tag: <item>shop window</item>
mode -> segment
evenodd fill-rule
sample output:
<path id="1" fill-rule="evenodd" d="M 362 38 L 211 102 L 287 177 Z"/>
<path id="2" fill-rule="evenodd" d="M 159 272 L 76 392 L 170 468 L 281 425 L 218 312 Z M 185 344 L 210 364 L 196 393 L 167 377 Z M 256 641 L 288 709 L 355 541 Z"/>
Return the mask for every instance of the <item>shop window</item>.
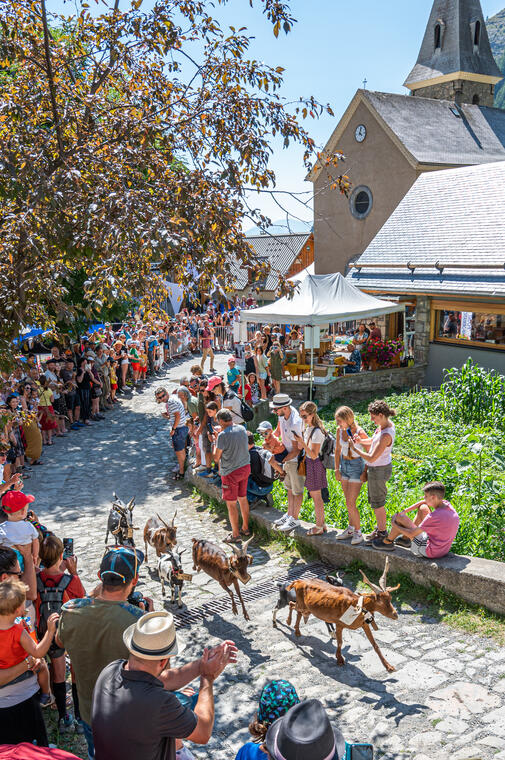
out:
<path id="1" fill-rule="evenodd" d="M 452 341 L 450 342 L 481 344 L 505 349 L 505 314 L 498 314 L 490 312 L 476 311 L 440 310 L 435 312 L 435 332 L 434 337 L 436 341 Z"/>

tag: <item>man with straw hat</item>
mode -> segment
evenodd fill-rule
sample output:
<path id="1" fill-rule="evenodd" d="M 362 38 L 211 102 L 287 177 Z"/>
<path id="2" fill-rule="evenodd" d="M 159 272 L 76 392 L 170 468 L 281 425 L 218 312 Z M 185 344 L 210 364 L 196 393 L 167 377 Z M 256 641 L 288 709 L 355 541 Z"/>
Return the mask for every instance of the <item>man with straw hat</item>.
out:
<path id="1" fill-rule="evenodd" d="M 170 672 L 169 659 L 182 651 L 184 646 L 177 640 L 173 616 L 167 611 L 147 613 L 124 631 L 123 641 L 130 654 L 128 660 L 116 660 L 105 667 L 98 678 L 93 694 L 92 723 L 96 760 L 138 760 L 143 757 L 152 760 L 176 760 L 176 739 L 186 738 L 197 744 L 207 744 L 212 734 L 214 719 L 213 683 L 228 664 L 236 661 L 237 650 L 232 641 L 226 641 L 212 649 L 205 649 L 200 660 Z M 167 689 L 180 689 L 198 675 L 200 679 L 198 698 L 193 710 L 183 706 L 175 694 Z"/>

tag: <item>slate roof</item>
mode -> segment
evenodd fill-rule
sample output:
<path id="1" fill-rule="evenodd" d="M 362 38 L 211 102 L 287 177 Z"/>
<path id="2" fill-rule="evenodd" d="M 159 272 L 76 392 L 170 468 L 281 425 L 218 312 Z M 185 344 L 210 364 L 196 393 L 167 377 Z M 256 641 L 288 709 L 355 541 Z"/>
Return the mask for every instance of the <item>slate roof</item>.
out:
<path id="1" fill-rule="evenodd" d="M 500 109 L 465 104 L 456 109 L 455 102 L 394 94 L 369 91 L 362 91 L 364 96 L 402 143 L 420 164 L 453 165 L 459 166 L 499 161 L 505 160 L 505 111 Z"/>
<path id="2" fill-rule="evenodd" d="M 481 7 L 479 0 L 435 0 L 428 23 L 417 62 L 405 82 L 407 86 L 456 72 L 464 72 L 502 78 L 502 75 L 493 56 Z M 442 46 L 435 50 L 435 27 L 441 20 Z M 471 25 L 478 21 L 481 25 L 480 42 L 478 47 L 474 46 L 474 29 Z"/>
<path id="3" fill-rule="evenodd" d="M 505 162 L 426 173 L 421 175 L 356 263 L 362 270 L 351 269 L 347 279 L 362 289 L 391 293 L 428 292 L 433 293 L 496 296 L 505 296 Z M 410 272 L 407 263 L 424 267 Z M 482 269 L 481 265 L 493 265 L 492 269 Z M 437 263 L 444 268 L 442 273 L 435 267 Z"/>
<path id="4" fill-rule="evenodd" d="M 262 235 L 246 236 L 246 240 L 253 249 L 257 258 L 270 262 L 271 269 L 264 286 L 260 290 L 275 290 L 278 284 L 278 278 L 279 274 L 285 275 L 313 233 L 297 233 L 281 235 Z M 233 286 L 236 290 L 241 290 L 248 285 L 248 271 L 237 263 L 231 265 L 235 275 Z"/>

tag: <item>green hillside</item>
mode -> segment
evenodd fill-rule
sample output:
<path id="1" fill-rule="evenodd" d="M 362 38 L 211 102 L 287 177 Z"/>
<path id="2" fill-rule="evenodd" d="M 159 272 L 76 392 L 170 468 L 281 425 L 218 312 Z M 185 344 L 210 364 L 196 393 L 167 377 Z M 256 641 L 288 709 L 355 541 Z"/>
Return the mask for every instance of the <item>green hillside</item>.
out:
<path id="1" fill-rule="evenodd" d="M 505 74 L 505 8 L 493 17 L 487 19 L 486 23 L 493 54 L 501 70 Z M 505 80 L 496 86 L 495 95 L 495 106 L 500 108 L 505 109 Z"/>

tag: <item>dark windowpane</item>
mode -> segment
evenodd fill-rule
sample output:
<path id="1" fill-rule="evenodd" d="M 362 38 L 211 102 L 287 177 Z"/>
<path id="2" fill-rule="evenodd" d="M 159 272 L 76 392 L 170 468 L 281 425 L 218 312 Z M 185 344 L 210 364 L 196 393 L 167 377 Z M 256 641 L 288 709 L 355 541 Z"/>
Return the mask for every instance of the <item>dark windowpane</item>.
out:
<path id="1" fill-rule="evenodd" d="M 368 194 L 364 191 L 362 191 L 357 194 L 355 201 L 355 209 L 358 214 L 364 214 L 368 211 L 370 204 L 370 200 Z"/>
<path id="2" fill-rule="evenodd" d="M 437 24 L 435 28 L 435 49 L 439 49 L 441 46 L 441 28 L 440 24 Z"/>
<path id="3" fill-rule="evenodd" d="M 474 45 L 478 47 L 480 43 L 481 28 L 481 24 L 478 20 L 475 25 L 474 41 Z"/>

